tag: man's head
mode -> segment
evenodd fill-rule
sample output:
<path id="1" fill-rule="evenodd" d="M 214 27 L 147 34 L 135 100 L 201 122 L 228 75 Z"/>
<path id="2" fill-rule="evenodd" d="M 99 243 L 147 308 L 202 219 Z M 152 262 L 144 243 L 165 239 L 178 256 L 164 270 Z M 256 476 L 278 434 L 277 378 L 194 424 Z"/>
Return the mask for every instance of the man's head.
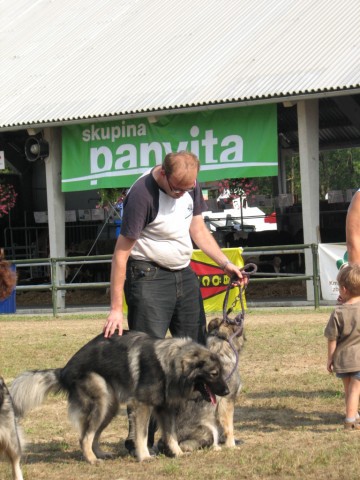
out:
<path id="1" fill-rule="evenodd" d="M 165 156 L 161 171 L 162 175 L 166 178 L 169 188 L 169 190 L 174 197 L 180 197 L 185 193 L 194 189 L 196 182 L 198 172 L 200 168 L 200 163 L 197 157 L 193 153 L 184 151 L 174 153 L 170 153 Z"/>

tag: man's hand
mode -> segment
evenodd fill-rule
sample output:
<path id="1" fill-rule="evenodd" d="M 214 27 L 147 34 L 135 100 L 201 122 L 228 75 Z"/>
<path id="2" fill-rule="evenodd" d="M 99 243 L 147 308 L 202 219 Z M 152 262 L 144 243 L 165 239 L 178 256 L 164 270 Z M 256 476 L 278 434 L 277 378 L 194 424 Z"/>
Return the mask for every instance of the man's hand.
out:
<path id="1" fill-rule="evenodd" d="M 233 264 L 233 263 L 230 262 L 225 265 L 224 269 L 224 273 L 225 273 L 229 276 L 231 280 L 233 285 L 240 285 L 245 286 L 247 285 L 249 280 L 248 275 L 243 275 L 240 268 Z"/>
<path id="2" fill-rule="evenodd" d="M 123 331 L 123 314 L 121 311 L 111 310 L 103 329 L 105 338 L 108 338 L 112 336 L 117 329 L 118 331 L 118 335 L 122 335 Z"/>

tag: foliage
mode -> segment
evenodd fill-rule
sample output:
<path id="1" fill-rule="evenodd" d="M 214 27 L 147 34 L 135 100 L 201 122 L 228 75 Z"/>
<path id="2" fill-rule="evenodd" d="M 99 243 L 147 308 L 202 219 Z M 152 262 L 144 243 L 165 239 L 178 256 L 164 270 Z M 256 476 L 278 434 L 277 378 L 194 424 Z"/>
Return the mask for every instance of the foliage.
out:
<path id="1" fill-rule="evenodd" d="M 343 150 L 336 150 L 322 153 L 320 156 L 319 174 L 320 174 L 320 195 L 323 199 L 330 190 L 344 190 L 358 188 L 360 184 L 360 149 L 345 149 Z"/>
<path id="2" fill-rule="evenodd" d="M 339 149 L 320 153 L 319 158 L 319 188 L 320 198 L 324 199 L 326 194 L 331 190 L 341 190 L 345 192 L 348 189 L 355 189 L 359 188 L 360 182 L 360 148 L 350 148 L 348 149 Z M 300 165 L 299 156 L 294 154 L 286 163 L 286 171 L 287 189 L 289 193 L 293 193 L 300 201 L 301 197 L 301 188 Z"/>
<path id="3" fill-rule="evenodd" d="M 110 188 L 106 189 L 100 189 L 98 192 L 99 196 L 99 200 L 95 208 L 101 208 L 108 209 L 112 207 L 110 206 L 115 206 L 123 202 L 124 198 L 125 198 L 127 189 Z"/>
<path id="4" fill-rule="evenodd" d="M 0 183 L 0 218 L 6 216 L 4 215 L 8 215 L 10 210 L 15 206 L 16 202 L 17 194 L 13 185 L 11 184 Z"/>
<path id="5" fill-rule="evenodd" d="M 272 177 L 266 176 L 268 177 L 256 177 L 252 179 L 252 180 L 254 184 L 257 188 L 257 190 L 256 194 L 266 195 L 273 196 L 274 194 L 274 181 L 278 182 L 277 181 L 277 177 Z"/>

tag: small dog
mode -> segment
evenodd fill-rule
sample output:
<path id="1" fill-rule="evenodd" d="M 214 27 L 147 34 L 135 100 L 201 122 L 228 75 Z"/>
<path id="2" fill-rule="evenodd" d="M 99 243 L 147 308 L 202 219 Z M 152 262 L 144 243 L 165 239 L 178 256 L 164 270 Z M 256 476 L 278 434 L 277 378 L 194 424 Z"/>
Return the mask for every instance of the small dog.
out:
<path id="1" fill-rule="evenodd" d="M 232 324 L 217 318 L 209 322 L 208 329 L 207 348 L 219 357 L 225 373 L 225 377 L 230 393 L 226 396 L 219 398 L 211 403 L 205 402 L 201 399 L 185 401 L 178 410 L 176 417 L 176 432 L 180 448 L 185 452 L 193 451 L 201 448 L 212 447 L 217 450 L 221 448 L 219 444 L 223 443 L 226 447 L 235 447 L 234 428 L 233 424 L 235 404 L 241 389 L 241 381 L 238 366 L 238 356 L 242 348 L 244 340 L 243 333 L 243 324 Z M 169 454 L 161 438 L 157 445 L 160 452 Z"/>
<path id="2" fill-rule="evenodd" d="M 222 396 L 230 393 L 224 378 L 222 364 L 215 353 L 187 338 L 176 338 L 157 339 L 140 332 L 128 331 L 121 336 L 115 334 L 109 339 L 100 334 L 80 349 L 63 368 L 24 372 L 13 381 L 10 389 L 16 412 L 20 415 L 41 404 L 49 392 L 64 392 L 68 395 L 69 415 L 80 431 L 80 443 L 84 457 L 91 465 L 110 456 L 99 448 L 99 439 L 102 432 L 117 413 L 120 403 L 131 403 L 134 412 L 135 442 L 136 455 L 139 461 L 151 458 L 147 445 L 148 425 L 152 409 L 161 430 L 163 441 L 174 457 L 183 453 L 178 444 L 175 432 L 175 412 L 184 400 L 200 395 L 209 402 L 215 400 L 215 395 Z"/>
<path id="3" fill-rule="evenodd" d="M 0 452 L 5 454 L 11 462 L 13 477 L 14 480 L 23 480 L 23 477 L 20 465 L 22 450 L 22 440 L 20 435 L 20 431 L 17 425 L 17 420 L 15 414 L 11 397 L 3 378 L 0 376 Z"/>

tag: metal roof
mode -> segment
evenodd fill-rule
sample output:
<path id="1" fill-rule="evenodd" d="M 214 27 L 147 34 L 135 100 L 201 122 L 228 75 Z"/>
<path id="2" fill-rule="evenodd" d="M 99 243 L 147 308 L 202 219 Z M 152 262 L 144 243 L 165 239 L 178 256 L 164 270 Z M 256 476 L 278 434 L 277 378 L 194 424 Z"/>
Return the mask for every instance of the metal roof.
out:
<path id="1" fill-rule="evenodd" d="M 175 109 L 212 108 L 226 104 L 277 101 L 284 98 L 315 95 L 325 97 L 345 93 L 360 93 L 360 81 L 360 0 L 196 0 L 80 0 L 0 0 L 0 128 L 4 130 L 33 125 L 45 125 L 124 115 L 128 116 Z"/>

